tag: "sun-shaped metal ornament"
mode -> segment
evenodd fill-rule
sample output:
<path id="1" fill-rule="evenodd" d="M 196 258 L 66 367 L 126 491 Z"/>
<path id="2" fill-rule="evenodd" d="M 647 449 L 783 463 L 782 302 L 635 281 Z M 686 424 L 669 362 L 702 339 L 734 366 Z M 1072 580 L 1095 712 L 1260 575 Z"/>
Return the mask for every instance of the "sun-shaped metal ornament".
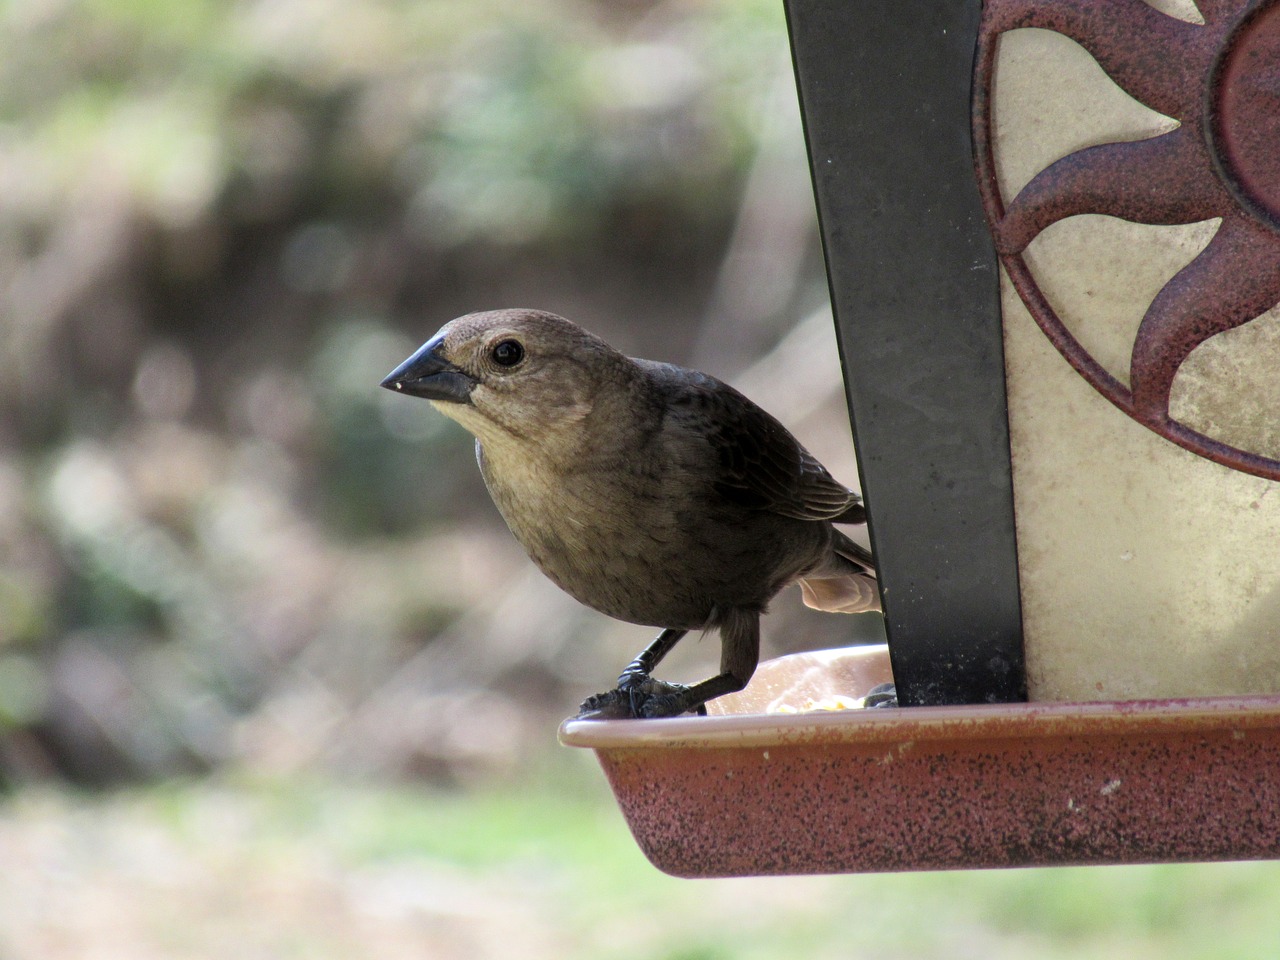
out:
<path id="1" fill-rule="evenodd" d="M 1183 361 L 1206 339 L 1254 320 L 1280 302 L 1280 0 L 1196 0 L 1203 25 L 1163 14 L 1141 0 L 986 0 L 976 60 L 974 127 L 979 182 L 998 252 L 1020 296 L 1041 328 L 1072 366 L 1115 405 L 1152 430 L 1209 459 L 1258 476 L 1280 480 L 1280 461 L 1209 437 L 1172 418 L 1169 405 L 1173 381 Z M 1002 33 L 1027 26 L 1052 30 L 1080 43 L 1114 82 L 1141 103 L 1180 122 L 1176 130 L 1143 140 L 1105 143 L 1075 151 L 1044 168 L 1006 205 L 1000 194 L 993 155 L 993 87 L 997 46 Z M 1038 286 L 1021 253 L 1049 225 L 1076 214 L 1105 214 L 1141 224 L 1187 224 L 1221 217 L 1221 225 L 1207 247 L 1163 286 L 1144 314 L 1131 352 L 1129 387 L 1105 370 L 1066 328 Z"/>

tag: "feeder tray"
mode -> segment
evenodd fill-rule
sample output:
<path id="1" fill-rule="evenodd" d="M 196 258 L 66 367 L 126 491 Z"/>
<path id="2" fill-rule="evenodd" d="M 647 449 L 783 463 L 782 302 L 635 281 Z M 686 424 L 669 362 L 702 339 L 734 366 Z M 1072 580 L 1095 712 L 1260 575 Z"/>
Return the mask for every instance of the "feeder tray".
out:
<path id="1" fill-rule="evenodd" d="M 1121 702 L 1011 704 L 766 713 L 771 706 L 865 693 L 889 674 L 887 647 L 877 646 L 784 657 L 763 663 L 746 691 L 708 704 L 714 716 L 652 720 L 567 720 L 559 730 L 562 744 L 594 749 L 636 841 L 655 867 L 677 876 L 696 877 L 1273 858 L 1280 855 L 1280 697 L 1261 696 Z"/>

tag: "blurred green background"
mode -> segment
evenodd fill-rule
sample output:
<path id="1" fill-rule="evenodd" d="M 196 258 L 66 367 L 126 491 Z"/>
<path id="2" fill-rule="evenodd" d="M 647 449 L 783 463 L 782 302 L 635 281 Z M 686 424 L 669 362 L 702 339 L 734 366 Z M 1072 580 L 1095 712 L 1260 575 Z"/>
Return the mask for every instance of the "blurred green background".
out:
<path id="1" fill-rule="evenodd" d="M 683 883 L 657 874 L 635 850 L 590 758 L 555 745 L 555 726 L 586 695 L 606 687 L 650 632 L 604 619 L 563 596 L 533 569 L 497 519 L 476 473 L 470 438 L 424 405 L 377 389 L 379 379 L 446 320 L 473 309 L 531 305 L 569 315 L 631 353 L 699 366 L 731 381 L 780 416 L 841 479 L 856 479 L 779 0 L 468 0 L 180 0 L 13 0 L 0 6 L 0 884 L 0 957 L 589 957 L 596 958 L 1088 956 L 1247 957 L 1280 940 L 1271 864 Z M 782 596 L 766 622 L 765 655 L 878 639 L 876 618 L 823 617 Z M 717 659 L 716 644 L 689 642 L 672 661 L 675 679 L 700 679 Z"/>

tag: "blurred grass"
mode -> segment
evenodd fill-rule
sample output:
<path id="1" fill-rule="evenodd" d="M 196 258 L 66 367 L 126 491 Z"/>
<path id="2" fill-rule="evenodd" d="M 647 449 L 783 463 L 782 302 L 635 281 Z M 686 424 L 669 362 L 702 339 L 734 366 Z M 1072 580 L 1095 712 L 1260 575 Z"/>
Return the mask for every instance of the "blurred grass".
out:
<path id="1" fill-rule="evenodd" d="M 425 956 L 437 960 L 503 958 L 574 960 L 750 960 L 786 957 L 1045 960 L 1125 957 L 1134 960 L 1229 960 L 1270 956 L 1280 940 L 1280 863 L 1250 863 L 691 881 L 666 877 L 647 864 L 631 840 L 589 756 L 555 754 L 545 771 L 522 782 L 462 793 L 426 787 L 235 778 L 184 782 L 92 795 L 29 788 L 0 803 L 0 956 L 39 960 L 57 957 L 204 958 L 233 945 L 235 957 Z"/>

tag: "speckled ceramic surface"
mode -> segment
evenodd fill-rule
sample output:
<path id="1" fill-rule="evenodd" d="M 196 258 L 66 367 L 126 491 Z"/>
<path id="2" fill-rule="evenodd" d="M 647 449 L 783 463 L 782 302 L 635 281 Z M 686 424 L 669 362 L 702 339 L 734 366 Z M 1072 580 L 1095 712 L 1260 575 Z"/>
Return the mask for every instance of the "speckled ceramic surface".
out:
<path id="1" fill-rule="evenodd" d="M 1280 856 L 1280 696 L 1125 702 L 851 710 L 787 714 L 738 713 L 651 721 L 565 721 L 560 734 L 564 744 L 595 749 L 636 840 L 653 863 L 668 873 L 692 877 L 1265 858 Z M 833 685 L 810 662 L 799 670 L 784 657 L 760 666 L 759 699 L 740 699 L 738 708 L 756 709 L 784 686 L 797 703 L 830 695 Z M 873 678 L 888 653 L 882 647 L 827 654 L 832 673 Z M 851 697 L 866 693 L 837 683 Z"/>

